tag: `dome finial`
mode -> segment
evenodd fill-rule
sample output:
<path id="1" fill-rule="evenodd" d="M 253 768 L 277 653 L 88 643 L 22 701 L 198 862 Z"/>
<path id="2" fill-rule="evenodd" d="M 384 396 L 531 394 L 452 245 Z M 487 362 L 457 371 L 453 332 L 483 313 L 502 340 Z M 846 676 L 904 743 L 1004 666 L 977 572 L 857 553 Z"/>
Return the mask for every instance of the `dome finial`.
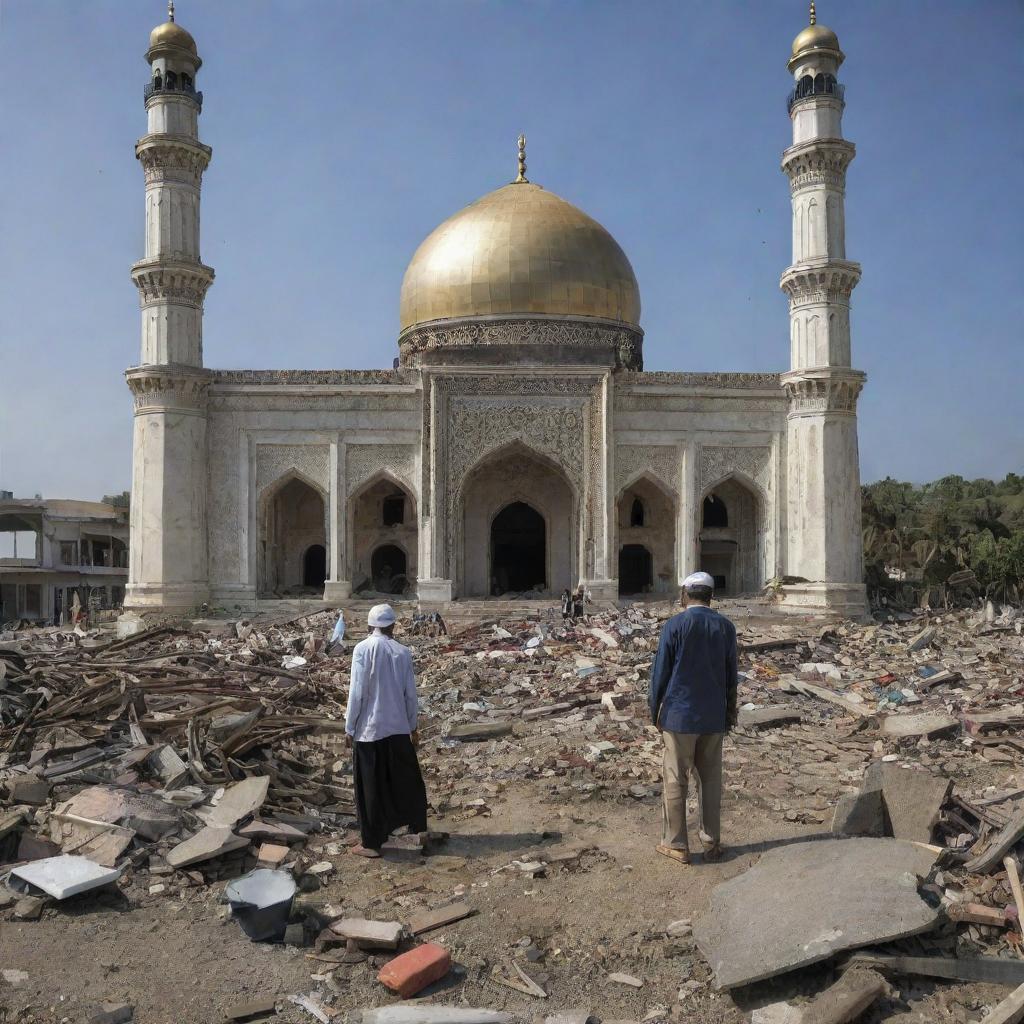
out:
<path id="1" fill-rule="evenodd" d="M 526 174 L 526 157 L 525 153 L 526 143 L 526 138 L 525 134 L 520 134 L 518 138 L 518 175 L 513 183 L 529 183 Z"/>
<path id="2" fill-rule="evenodd" d="M 168 0 L 168 21 L 173 23 L 175 20 L 175 9 L 174 0 Z"/>
<path id="3" fill-rule="evenodd" d="M 815 0 L 810 0 L 810 4 L 809 23 L 812 26 L 816 24 L 816 13 Z"/>

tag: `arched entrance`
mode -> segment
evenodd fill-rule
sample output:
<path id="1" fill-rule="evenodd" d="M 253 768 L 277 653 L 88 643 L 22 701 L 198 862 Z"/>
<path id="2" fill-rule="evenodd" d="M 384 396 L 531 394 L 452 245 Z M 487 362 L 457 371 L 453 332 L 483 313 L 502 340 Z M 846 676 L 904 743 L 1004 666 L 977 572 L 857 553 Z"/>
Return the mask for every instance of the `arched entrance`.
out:
<path id="1" fill-rule="evenodd" d="M 384 473 L 370 480 L 350 501 L 349 530 L 350 571 L 354 592 L 372 592 L 399 595 L 415 588 L 417 573 L 416 559 L 418 542 L 417 512 L 415 500 L 411 492 L 390 474 Z"/>
<path id="2" fill-rule="evenodd" d="M 576 524 L 576 497 L 565 474 L 555 462 L 517 441 L 484 458 L 466 477 L 458 497 L 460 537 L 455 539 L 454 579 L 459 597 L 485 597 L 503 594 L 538 593 L 555 594 L 574 585 L 578 539 Z"/>
<path id="3" fill-rule="evenodd" d="M 743 482 L 732 477 L 721 482 L 705 495 L 701 503 L 700 568 L 714 577 L 717 592 L 728 595 L 752 593 L 761 589 L 765 583 L 762 565 L 763 536 L 761 502 L 755 492 Z"/>
<path id="4" fill-rule="evenodd" d="M 626 544 L 619 551 L 619 591 L 622 596 L 641 594 L 653 589 L 652 553 L 641 544 Z"/>
<path id="5" fill-rule="evenodd" d="M 395 544 L 384 544 L 375 549 L 371 557 L 372 589 L 377 592 L 391 594 L 402 594 L 408 587 L 407 571 L 407 560 L 405 552 Z"/>
<path id="6" fill-rule="evenodd" d="M 508 505 L 495 516 L 491 525 L 491 562 L 492 596 L 513 592 L 547 590 L 546 527 L 544 517 L 527 503 L 518 501 Z"/>
<path id="7" fill-rule="evenodd" d="M 327 559 L 325 546 L 321 544 L 315 544 L 306 549 L 303 559 L 303 585 L 311 588 L 322 589 L 327 576 Z"/>
<path id="8" fill-rule="evenodd" d="M 619 593 L 622 597 L 651 593 L 669 594 L 674 592 L 677 572 L 675 561 L 676 531 L 676 502 L 674 496 L 651 477 L 643 475 L 621 491 L 617 504 L 618 560 Z"/>
<path id="9" fill-rule="evenodd" d="M 293 475 L 278 482 L 261 500 L 259 513 L 260 527 L 259 592 L 264 596 L 322 593 L 327 572 L 325 502 L 319 491 L 301 478 Z"/>

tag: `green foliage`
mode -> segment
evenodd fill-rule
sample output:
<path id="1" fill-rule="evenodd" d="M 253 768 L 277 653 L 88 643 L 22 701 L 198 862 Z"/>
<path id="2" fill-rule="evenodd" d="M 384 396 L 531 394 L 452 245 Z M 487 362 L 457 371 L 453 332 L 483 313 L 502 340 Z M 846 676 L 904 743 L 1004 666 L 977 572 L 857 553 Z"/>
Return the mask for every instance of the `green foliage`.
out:
<path id="1" fill-rule="evenodd" d="M 889 478 L 862 487 L 862 517 L 865 579 L 874 593 L 913 588 L 918 598 L 939 591 L 944 601 L 981 594 L 999 599 L 1020 600 L 1024 597 L 1024 477 L 1011 472 L 999 483 L 985 479 L 967 480 L 955 474 L 921 486 Z M 977 583 L 947 588 L 949 577 L 972 571 Z"/>

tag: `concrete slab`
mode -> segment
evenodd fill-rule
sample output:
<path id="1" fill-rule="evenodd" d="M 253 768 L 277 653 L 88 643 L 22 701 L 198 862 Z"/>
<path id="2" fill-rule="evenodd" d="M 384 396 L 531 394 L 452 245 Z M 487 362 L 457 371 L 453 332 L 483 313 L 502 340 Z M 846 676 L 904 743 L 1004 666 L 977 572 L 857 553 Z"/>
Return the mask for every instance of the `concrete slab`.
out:
<path id="1" fill-rule="evenodd" d="M 249 845 L 248 839 L 234 835 L 229 828 L 207 826 L 168 852 L 166 862 L 175 869 L 181 868 L 222 855 Z"/>
<path id="2" fill-rule="evenodd" d="M 956 729 L 960 724 L 957 718 L 941 713 L 923 713 L 919 714 L 892 714 L 885 716 L 881 726 L 881 732 L 885 735 L 898 738 L 933 736 Z"/>
<path id="3" fill-rule="evenodd" d="M 227 788 L 215 806 L 196 808 L 195 814 L 208 825 L 215 827 L 233 828 L 238 822 L 259 810 L 265 801 L 269 785 L 269 776 L 247 778 Z"/>
<path id="4" fill-rule="evenodd" d="M 866 770 L 862 791 L 865 796 L 870 792 L 881 792 L 888 819 L 888 833 L 896 838 L 925 843 L 931 843 L 933 830 L 938 821 L 940 811 L 948 796 L 952 784 L 951 780 L 923 771 L 908 768 L 889 762 L 875 761 Z"/>
<path id="5" fill-rule="evenodd" d="M 708 909 L 693 930 L 698 946 L 713 969 L 717 988 L 732 988 L 769 978 L 828 958 L 841 951 L 921 933 L 937 926 L 938 914 L 918 895 L 918 880 L 930 871 L 936 855 L 918 845 L 894 839 L 852 838 L 799 843 L 775 848 L 764 854 L 750 870 L 716 887 Z"/>
<path id="6" fill-rule="evenodd" d="M 884 837 L 887 833 L 885 807 L 881 788 L 851 794 L 843 794 L 837 803 L 831 828 L 832 833 L 850 836 Z"/>
<path id="7" fill-rule="evenodd" d="M 800 709 L 790 705 L 770 705 L 762 707 L 746 709 L 741 707 L 738 712 L 738 726 L 746 728 L 766 726 L 802 721 L 804 715 Z"/>
<path id="8" fill-rule="evenodd" d="M 120 870 L 103 867 L 82 856 L 63 855 L 40 860 L 14 868 L 11 875 L 40 889 L 59 900 L 112 883 L 120 877 Z"/>

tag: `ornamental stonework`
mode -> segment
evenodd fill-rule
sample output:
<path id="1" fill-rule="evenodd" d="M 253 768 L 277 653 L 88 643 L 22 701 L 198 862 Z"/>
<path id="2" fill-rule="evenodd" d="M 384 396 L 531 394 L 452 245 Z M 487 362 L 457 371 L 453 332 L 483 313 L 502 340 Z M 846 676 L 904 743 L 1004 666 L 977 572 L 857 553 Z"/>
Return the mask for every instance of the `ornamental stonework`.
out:
<path id="1" fill-rule="evenodd" d="M 780 373 L 715 372 L 703 373 L 664 371 L 624 372 L 615 378 L 619 389 L 632 385 L 677 385 L 681 387 L 705 389 L 773 389 L 780 386 Z"/>
<path id="2" fill-rule="evenodd" d="M 401 481 L 411 493 L 415 494 L 416 464 L 417 447 L 410 444 L 348 444 L 346 450 L 346 489 L 349 497 L 357 491 L 369 480 L 382 471 L 387 471 Z"/>
<path id="3" fill-rule="evenodd" d="M 175 373 L 171 370 L 154 369 L 150 371 L 128 371 L 127 382 L 132 394 L 136 414 L 147 411 L 178 410 L 205 413 L 210 382 L 209 375 L 198 373 Z"/>
<path id="4" fill-rule="evenodd" d="M 326 494 L 330 493 L 330 449 L 328 444 L 258 444 L 256 448 L 255 466 L 256 472 L 257 492 L 262 493 L 266 488 L 291 472 L 297 472 L 316 485 Z"/>
<path id="5" fill-rule="evenodd" d="M 731 476 L 738 473 L 757 484 L 763 492 L 768 492 L 771 478 L 771 448 L 767 446 L 724 446 L 702 445 L 700 451 L 700 489 L 702 493 Z"/>
<path id="6" fill-rule="evenodd" d="M 806 376 L 794 374 L 785 384 L 790 403 L 790 416 L 829 414 L 844 416 L 855 416 L 857 400 L 866 378 L 863 374 L 855 371 L 847 371 L 839 375 Z"/>
<path id="7" fill-rule="evenodd" d="M 679 451 L 677 445 L 620 445 L 615 450 L 615 491 L 617 495 L 641 474 L 650 473 L 663 483 L 673 494 L 677 493 L 681 471 Z"/>
<path id="8" fill-rule="evenodd" d="M 176 263 L 172 264 L 140 263 L 133 267 L 132 276 L 140 295 L 140 302 L 142 306 L 159 301 L 174 301 L 200 308 L 214 277 L 213 269 L 197 262 L 193 264 Z"/>
<path id="9" fill-rule="evenodd" d="M 821 267 L 805 267 L 797 266 L 787 269 L 780 282 L 781 289 L 787 294 L 794 305 L 802 305 L 814 303 L 848 303 L 853 290 L 860 280 L 861 272 L 859 264 L 848 261 L 833 261 Z"/>
<path id="10" fill-rule="evenodd" d="M 217 384 L 266 386 L 287 385 L 303 386 L 400 385 L 419 385 L 419 372 L 406 370 L 309 370 L 295 369 L 273 370 L 244 370 L 214 370 L 214 379 Z"/>
<path id="11" fill-rule="evenodd" d="M 856 152 L 854 144 L 841 139 L 817 140 L 791 147 L 783 155 L 782 169 L 790 180 L 791 194 L 813 185 L 828 185 L 840 191 L 844 188 L 846 171 Z"/>
<path id="12" fill-rule="evenodd" d="M 642 332 L 612 325 L 587 323 L 571 320 L 512 318 L 488 321 L 468 321 L 445 325 L 424 325 L 413 328 L 400 338 L 400 351 L 403 363 L 411 363 L 422 353 L 436 350 L 459 349 L 474 346 L 561 346 L 573 348 L 612 349 L 616 355 L 616 365 L 628 369 L 642 369 Z"/>
<path id="13" fill-rule="evenodd" d="M 168 182 L 200 187 L 202 174 L 209 164 L 212 153 L 211 148 L 188 138 L 165 135 L 144 137 L 136 145 L 136 155 L 143 168 L 147 185 Z"/>

